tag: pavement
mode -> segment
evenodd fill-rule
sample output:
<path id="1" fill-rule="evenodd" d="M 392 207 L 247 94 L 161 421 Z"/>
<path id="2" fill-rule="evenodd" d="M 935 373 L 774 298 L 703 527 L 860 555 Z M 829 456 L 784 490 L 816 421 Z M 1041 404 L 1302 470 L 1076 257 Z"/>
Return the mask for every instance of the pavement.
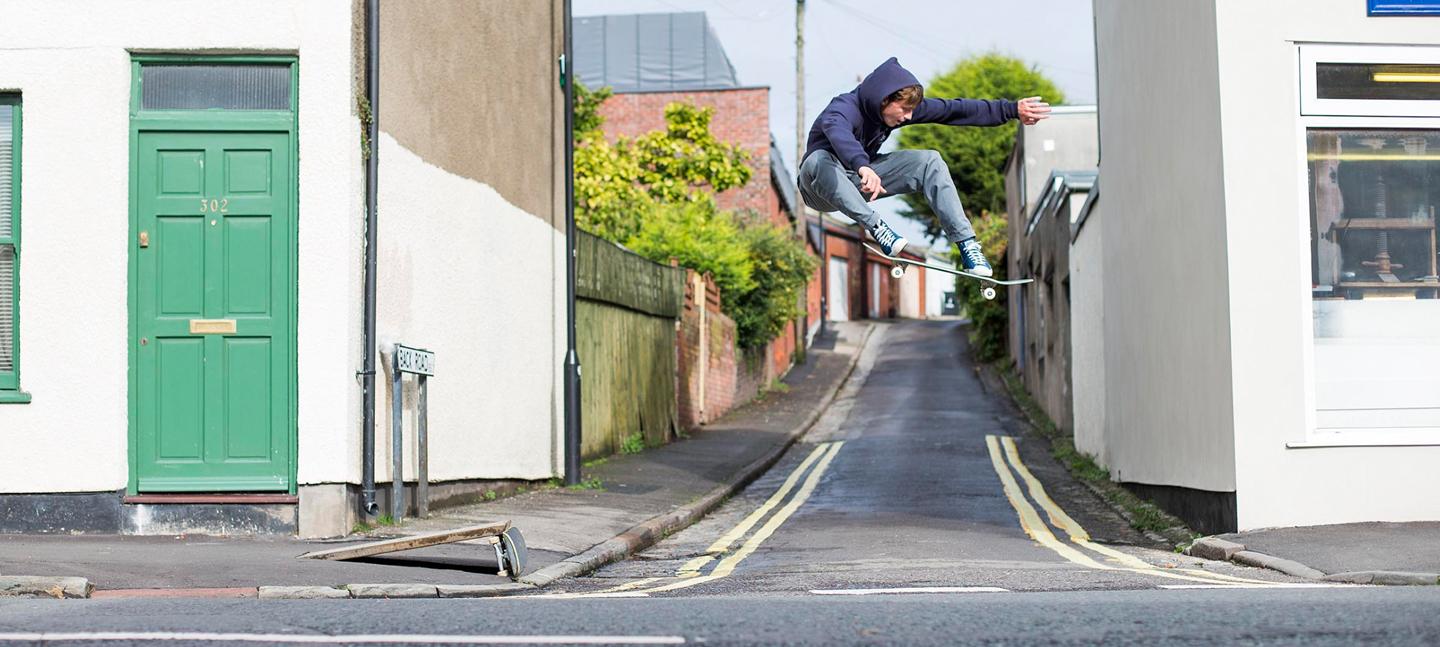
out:
<path id="1" fill-rule="evenodd" d="M 1345 524 L 1267 529 L 1220 535 L 1200 540 L 1190 550 L 1191 554 L 1214 559 L 1228 559 L 1239 563 L 1270 568 L 1308 579 L 1364 584 L 1433 585 L 1440 584 L 1440 522 L 1414 522 L 1402 523 L 1368 522 Z"/>
<path id="2" fill-rule="evenodd" d="M 97 535 L 0 535 L 0 596 L 63 597 L 254 597 L 269 598 L 374 597 L 490 597 L 530 591 L 562 578 L 581 575 L 628 556 L 697 521 L 762 474 L 821 416 L 852 370 L 873 327 L 867 322 L 835 323 L 815 343 L 805 364 L 796 367 L 783 379 L 789 390 L 772 392 L 678 441 L 637 454 L 613 456 L 584 470 L 587 481 L 598 477 L 600 488 L 542 487 L 492 502 L 432 511 L 432 516 L 343 541 L 309 541 L 288 537 L 143 536 Z M 417 534 L 503 520 L 522 530 L 530 550 L 527 571 L 517 582 L 500 575 L 489 545 L 455 543 L 342 562 L 295 558 L 303 553 L 381 538 Z"/>

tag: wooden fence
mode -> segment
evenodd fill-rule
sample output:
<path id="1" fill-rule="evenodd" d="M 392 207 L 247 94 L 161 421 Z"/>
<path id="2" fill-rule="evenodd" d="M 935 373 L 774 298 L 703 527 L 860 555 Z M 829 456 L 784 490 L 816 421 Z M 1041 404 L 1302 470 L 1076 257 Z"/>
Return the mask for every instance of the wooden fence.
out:
<path id="1" fill-rule="evenodd" d="M 684 298 L 685 269 L 655 263 L 602 239 L 580 231 L 577 264 L 577 347 L 582 365 L 582 455 L 586 460 L 619 452 L 625 441 L 638 433 L 649 446 L 667 442 L 678 428 L 676 401 L 676 321 L 680 316 Z"/>

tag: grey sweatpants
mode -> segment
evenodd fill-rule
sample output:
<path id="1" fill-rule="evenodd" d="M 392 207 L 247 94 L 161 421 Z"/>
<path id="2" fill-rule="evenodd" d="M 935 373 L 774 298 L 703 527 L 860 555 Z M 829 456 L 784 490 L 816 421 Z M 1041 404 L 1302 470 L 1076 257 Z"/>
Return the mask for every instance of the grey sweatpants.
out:
<path id="1" fill-rule="evenodd" d="M 938 152 L 931 150 L 902 150 L 873 157 L 869 166 L 877 173 L 886 192 L 881 197 L 918 192 L 924 194 L 933 212 L 937 214 L 946 237 L 955 244 L 976 236 L 965 213 L 947 166 Z M 799 189 L 806 204 L 818 210 L 842 212 L 868 229 L 872 229 L 879 220 L 860 188 L 861 182 L 858 173 L 846 169 L 830 151 L 817 150 L 805 158 L 799 173 Z"/>

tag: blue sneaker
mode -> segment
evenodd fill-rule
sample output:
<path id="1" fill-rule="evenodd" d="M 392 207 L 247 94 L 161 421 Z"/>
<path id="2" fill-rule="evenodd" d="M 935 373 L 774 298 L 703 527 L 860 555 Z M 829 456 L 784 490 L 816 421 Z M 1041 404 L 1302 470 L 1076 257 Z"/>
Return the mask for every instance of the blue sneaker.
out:
<path id="1" fill-rule="evenodd" d="M 884 221 L 877 221 L 876 225 L 871 231 L 872 235 L 881 248 L 885 255 L 892 256 L 897 256 L 905 246 L 908 241 L 887 225 Z"/>
<path id="2" fill-rule="evenodd" d="M 959 243 L 962 264 L 965 271 L 980 276 L 993 277 L 993 269 L 986 259 L 977 239 L 971 238 Z"/>

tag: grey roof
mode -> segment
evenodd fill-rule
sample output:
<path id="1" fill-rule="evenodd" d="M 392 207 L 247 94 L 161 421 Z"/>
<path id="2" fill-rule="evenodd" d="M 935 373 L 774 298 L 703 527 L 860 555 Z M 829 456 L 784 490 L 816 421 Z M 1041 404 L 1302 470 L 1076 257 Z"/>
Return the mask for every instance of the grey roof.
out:
<path id="1" fill-rule="evenodd" d="M 704 12 L 687 12 L 574 17 L 572 24 L 573 31 L 574 69 L 581 83 L 591 88 L 607 86 L 620 93 L 634 92 L 723 89 L 740 87 L 734 70 Z"/>
<path id="2" fill-rule="evenodd" d="M 798 217 L 798 213 L 796 209 L 796 196 L 797 186 L 784 163 L 782 155 L 772 135 L 770 143 L 770 166 L 772 182 L 776 189 L 783 209 Z"/>
<path id="3" fill-rule="evenodd" d="M 1026 227 L 1026 235 L 1031 234 L 1044 214 L 1057 214 L 1064 199 L 1074 192 L 1089 192 L 1098 179 L 1098 171 L 1093 170 L 1075 171 L 1064 171 L 1058 170 L 1052 172 L 1044 190 L 1036 201 Z"/>

